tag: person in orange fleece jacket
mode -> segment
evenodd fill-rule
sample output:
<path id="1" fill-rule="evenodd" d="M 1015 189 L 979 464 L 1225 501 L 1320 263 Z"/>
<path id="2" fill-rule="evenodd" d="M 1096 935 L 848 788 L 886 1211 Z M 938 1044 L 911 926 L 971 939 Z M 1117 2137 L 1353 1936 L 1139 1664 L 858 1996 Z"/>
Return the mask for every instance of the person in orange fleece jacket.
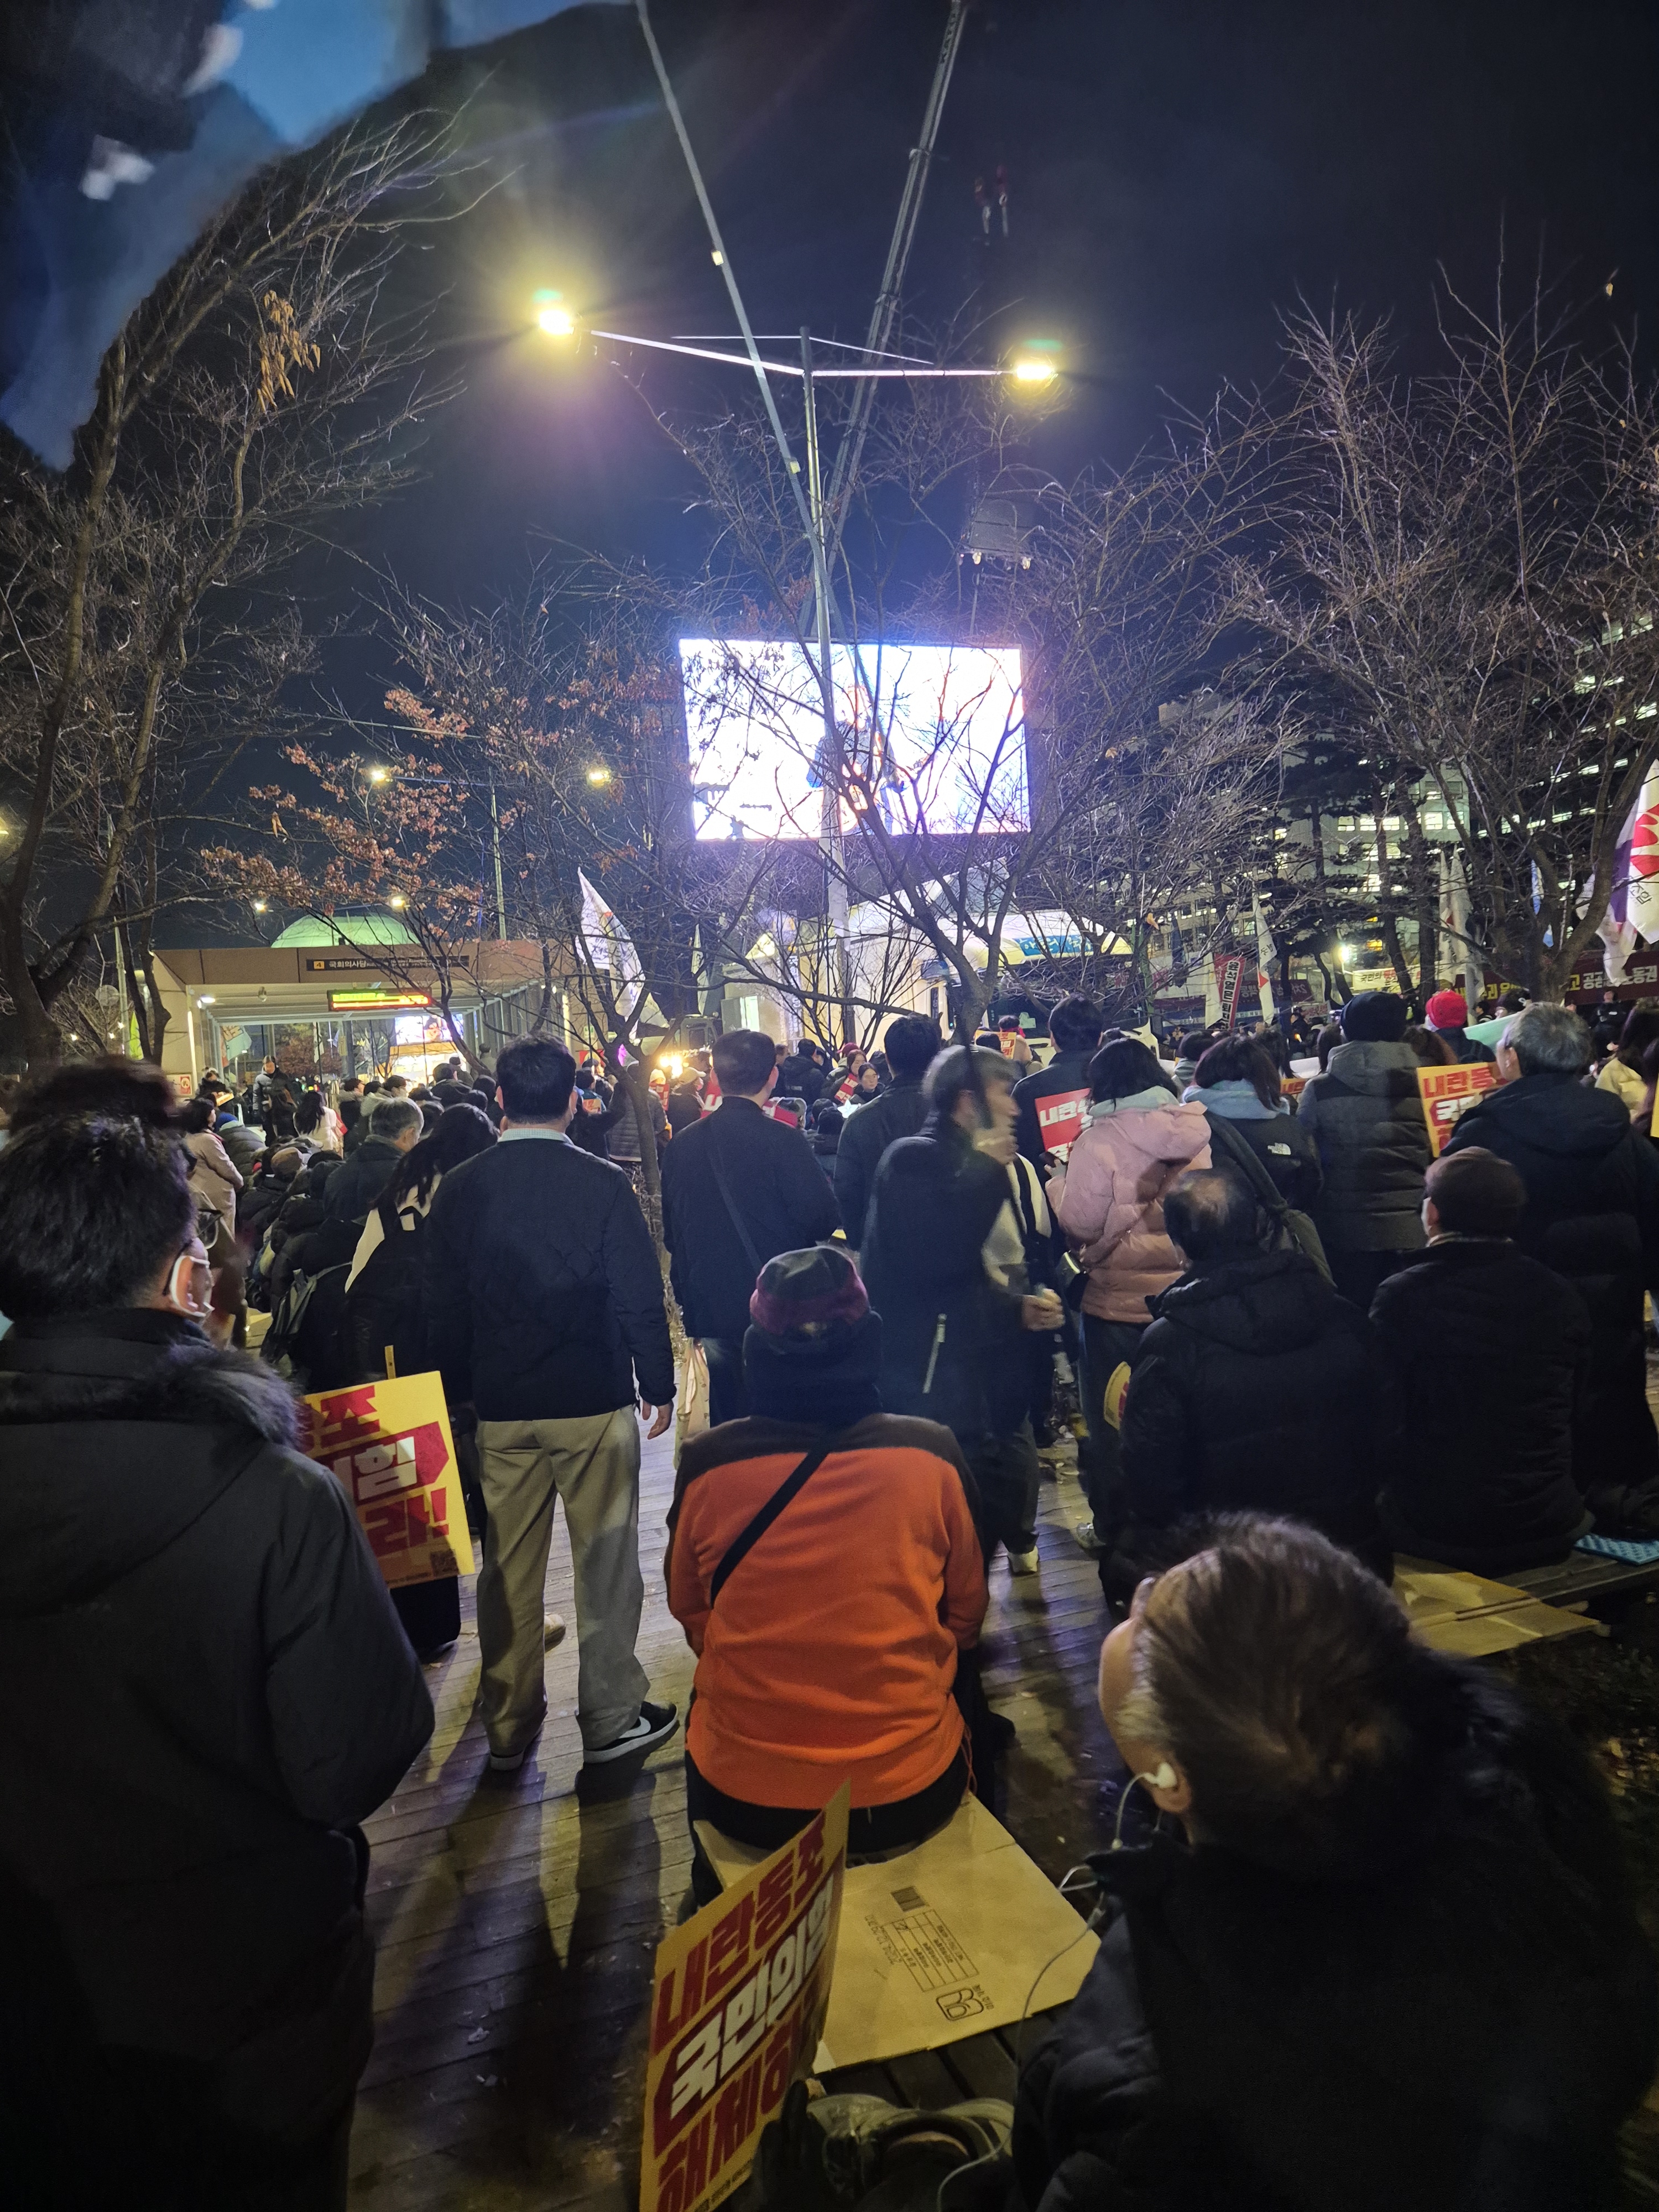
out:
<path id="1" fill-rule="evenodd" d="M 803 1827 L 850 1776 L 853 1856 L 918 1843 L 953 1815 L 971 1778 L 963 1713 L 953 1695 L 960 1656 L 975 1646 L 988 1601 L 972 1478 L 950 1431 L 933 1423 L 879 1411 L 880 1324 L 853 1263 L 833 1247 L 779 1255 L 760 1273 L 743 1353 L 752 1413 L 690 1441 L 679 1461 L 667 1561 L 668 1601 L 699 1659 L 687 1736 L 688 1813 L 738 1840 L 771 1850 Z M 834 1443 L 797 1493 L 714 1589 L 720 1565 L 750 1523 L 816 1445 Z"/>

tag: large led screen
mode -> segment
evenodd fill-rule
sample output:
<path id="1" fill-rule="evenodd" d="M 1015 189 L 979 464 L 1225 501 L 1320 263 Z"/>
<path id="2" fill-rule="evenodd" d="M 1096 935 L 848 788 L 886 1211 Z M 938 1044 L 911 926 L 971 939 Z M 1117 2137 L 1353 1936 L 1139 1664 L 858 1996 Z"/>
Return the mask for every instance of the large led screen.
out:
<path id="1" fill-rule="evenodd" d="M 846 830 L 874 814 L 896 835 L 922 828 L 934 834 L 1005 834 L 1030 827 L 1021 658 L 1018 648 L 888 645 L 831 647 L 832 684 L 843 763 L 842 820 Z M 820 689 L 811 661 L 797 645 L 755 641 L 684 639 L 680 642 L 696 838 L 702 840 L 814 839 L 823 834 L 826 740 Z"/>

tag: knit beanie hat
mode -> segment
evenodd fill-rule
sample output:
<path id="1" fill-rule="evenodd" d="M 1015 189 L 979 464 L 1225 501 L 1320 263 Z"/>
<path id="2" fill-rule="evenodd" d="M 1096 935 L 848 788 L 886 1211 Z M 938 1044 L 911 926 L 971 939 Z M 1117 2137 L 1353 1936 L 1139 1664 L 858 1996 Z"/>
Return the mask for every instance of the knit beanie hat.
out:
<path id="1" fill-rule="evenodd" d="M 1425 1011 L 1428 1025 L 1437 1030 L 1468 1027 L 1468 1010 L 1464 994 L 1448 989 L 1436 994 L 1428 1000 Z"/>
<path id="2" fill-rule="evenodd" d="M 1408 1010 L 1403 999 L 1393 993 L 1372 991 L 1357 994 L 1342 1007 L 1340 1019 L 1345 1039 L 1348 1042 L 1398 1042 L 1402 1039 L 1408 1018 Z"/>
<path id="3" fill-rule="evenodd" d="M 764 1265 L 749 1305 L 753 1324 L 786 1350 L 791 1343 L 814 1344 L 834 1334 L 844 1334 L 863 1320 L 870 1310 L 866 1285 L 846 1253 L 832 1246 L 817 1246 L 781 1254 Z"/>

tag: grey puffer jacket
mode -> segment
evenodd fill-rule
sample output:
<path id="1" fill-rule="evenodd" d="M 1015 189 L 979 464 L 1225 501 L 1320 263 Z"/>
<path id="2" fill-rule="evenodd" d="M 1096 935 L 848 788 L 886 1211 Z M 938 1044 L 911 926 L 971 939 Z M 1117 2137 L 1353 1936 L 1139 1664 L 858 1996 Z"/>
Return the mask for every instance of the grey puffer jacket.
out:
<path id="1" fill-rule="evenodd" d="M 1331 1054 L 1326 1074 L 1310 1079 L 1301 1096 L 1297 1120 L 1316 1140 L 1325 1181 L 1313 1215 L 1328 1248 L 1366 1252 L 1416 1250 L 1426 1241 L 1420 1218 L 1424 1174 L 1432 1158 L 1413 1054 L 1406 1042 L 1358 1042 L 1338 1046 Z"/>

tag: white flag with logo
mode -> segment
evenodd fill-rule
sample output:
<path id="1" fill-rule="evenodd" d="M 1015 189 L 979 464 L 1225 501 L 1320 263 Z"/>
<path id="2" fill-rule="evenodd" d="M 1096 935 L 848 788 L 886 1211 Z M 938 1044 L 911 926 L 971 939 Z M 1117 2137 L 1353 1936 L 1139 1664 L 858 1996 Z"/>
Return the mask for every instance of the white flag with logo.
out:
<path id="1" fill-rule="evenodd" d="M 578 872 L 582 897 L 582 936 L 592 968 L 610 975 L 618 1011 L 624 1015 L 630 1011 L 641 985 L 642 969 L 629 933 L 581 871 Z"/>
<path id="2" fill-rule="evenodd" d="M 1271 980 L 1271 970 L 1274 955 L 1273 943 L 1265 919 L 1258 892 L 1252 887 L 1253 915 L 1257 943 L 1258 963 L 1256 979 L 1263 1023 L 1271 1024 L 1276 1020 L 1276 1008 Z"/>

